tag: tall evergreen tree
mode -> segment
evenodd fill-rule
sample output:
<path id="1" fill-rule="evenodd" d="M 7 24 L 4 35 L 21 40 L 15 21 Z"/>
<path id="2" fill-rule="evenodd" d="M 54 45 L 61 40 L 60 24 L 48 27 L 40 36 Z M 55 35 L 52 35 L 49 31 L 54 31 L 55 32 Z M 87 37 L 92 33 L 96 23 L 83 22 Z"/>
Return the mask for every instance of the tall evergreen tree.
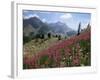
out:
<path id="1" fill-rule="evenodd" d="M 51 38 L 51 33 L 48 33 L 48 38 Z"/>
<path id="2" fill-rule="evenodd" d="M 81 23 L 80 21 L 78 28 L 77 36 L 78 35 L 80 35 L 81 27 Z"/>

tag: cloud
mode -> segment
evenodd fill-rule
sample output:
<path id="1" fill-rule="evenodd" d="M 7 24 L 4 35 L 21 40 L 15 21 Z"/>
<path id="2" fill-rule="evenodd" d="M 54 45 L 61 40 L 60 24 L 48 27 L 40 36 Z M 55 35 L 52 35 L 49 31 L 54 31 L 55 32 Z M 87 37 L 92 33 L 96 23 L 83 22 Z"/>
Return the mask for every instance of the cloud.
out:
<path id="1" fill-rule="evenodd" d="M 66 20 L 72 18 L 72 15 L 70 13 L 66 13 L 68 14 L 62 15 L 60 17 L 61 20 Z"/>
<path id="2" fill-rule="evenodd" d="M 38 13 L 45 14 L 51 14 L 51 12 L 42 11 L 44 12 L 39 11 L 41 12 Z"/>
<path id="3" fill-rule="evenodd" d="M 26 16 L 23 16 L 24 19 L 28 19 L 32 17 L 37 17 L 38 18 L 40 17 L 36 14 L 30 14 Z"/>
<path id="4" fill-rule="evenodd" d="M 44 18 L 41 20 L 44 22 L 46 22 L 46 19 Z"/>
<path id="5" fill-rule="evenodd" d="M 29 13 L 29 11 L 28 10 L 24 10 L 23 13 Z"/>

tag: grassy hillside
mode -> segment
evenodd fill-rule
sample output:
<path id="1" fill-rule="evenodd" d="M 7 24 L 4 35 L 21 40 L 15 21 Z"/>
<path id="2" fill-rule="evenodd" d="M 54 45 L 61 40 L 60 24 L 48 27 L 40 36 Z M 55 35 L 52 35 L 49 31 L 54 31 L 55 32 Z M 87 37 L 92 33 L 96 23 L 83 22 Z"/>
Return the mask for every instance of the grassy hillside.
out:
<path id="1" fill-rule="evenodd" d="M 30 42 L 24 45 L 24 50 L 25 48 L 24 54 L 25 52 L 23 59 L 23 68 L 26 69 L 43 68 L 47 68 L 62 67 L 66 67 L 83 66 L 90 66 L 91 64 L 91 52 L 90 48 L 91 44 L 90 40 L 91 38 L 90 31 L 86 31 L 86 32 L 79 34 L 81 35 L 71 37 L 71 38 L 63 40 L 58 41 L 58 39 L 56 38 L 47 39 L 46 41 L 38 40 L 38 44 L 37 41 L 33 40 Z"/>
<path id="2" fill-rule="evenodd" d="M 29 42 L 24 45 L 24 54 L 35 54 L 45 49 L 50 47 L 52 45 L 56 44 L 58 42 L 58 38 L 53 38 L 52 36 L 52 38 L 44 40 L 45 39 L 33 39 L 33 40 Z"/>

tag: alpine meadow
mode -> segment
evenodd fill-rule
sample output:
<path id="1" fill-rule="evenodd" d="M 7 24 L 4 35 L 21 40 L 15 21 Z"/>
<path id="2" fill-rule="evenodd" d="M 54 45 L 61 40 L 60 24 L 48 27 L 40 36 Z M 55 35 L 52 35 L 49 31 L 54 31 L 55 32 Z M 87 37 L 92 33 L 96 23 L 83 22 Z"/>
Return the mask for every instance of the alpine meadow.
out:
<path id="1" fill-rule="evenodd" d="M 91 66 L 91 14 L 89 13 L 85 13 L 69 12 L 65 12 L 47 11 L 29 10 L 23 10 L 23 49 L 23 69 L 31 69 L 48 68 L 52 68 L 71 67 L 78 67 Z"/>

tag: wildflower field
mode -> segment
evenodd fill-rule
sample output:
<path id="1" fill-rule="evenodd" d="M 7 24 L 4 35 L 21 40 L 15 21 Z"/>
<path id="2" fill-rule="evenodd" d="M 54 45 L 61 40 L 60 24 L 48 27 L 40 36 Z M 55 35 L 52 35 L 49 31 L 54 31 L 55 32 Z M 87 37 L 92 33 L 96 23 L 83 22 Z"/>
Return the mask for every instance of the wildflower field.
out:
<path id="1" fill-rule="evenodd" d="M 44 45 L 45 47 L 42 49 L 39 48 L 37 52 L 35 54 L 34 51 L 35 51 L 33 48 L 33 51 L 32 50 L 30 55 L 29 53 L 23 54 L 23 69 L 29 69 L 44 68 L 49 68 L 64 67 L 71 67 L 86 66 L 90 66 L 91 64 L 91 43 L 90 38 L 91 40 L 91 35 L 90 31 L 86 31 L 88 32 L 81 33 L 80 35 L 73 36 L 69 38 L 60 40 L 61 41 L 57 41 L 55 38 L 53 42 L 52 40 L 50 44 L 48 43 L 49 44 L 44 43 L 47 45 Z M 50 45 L 51 43 L 54 45 Z M 40 46 L 39 43 L 38 46 Z M 51 46 L 47 47 L 49 45 Z M 43 47 L 43 45 L 41 46 Z M 33 52 L 33 54 L 31 53 Z"/>

